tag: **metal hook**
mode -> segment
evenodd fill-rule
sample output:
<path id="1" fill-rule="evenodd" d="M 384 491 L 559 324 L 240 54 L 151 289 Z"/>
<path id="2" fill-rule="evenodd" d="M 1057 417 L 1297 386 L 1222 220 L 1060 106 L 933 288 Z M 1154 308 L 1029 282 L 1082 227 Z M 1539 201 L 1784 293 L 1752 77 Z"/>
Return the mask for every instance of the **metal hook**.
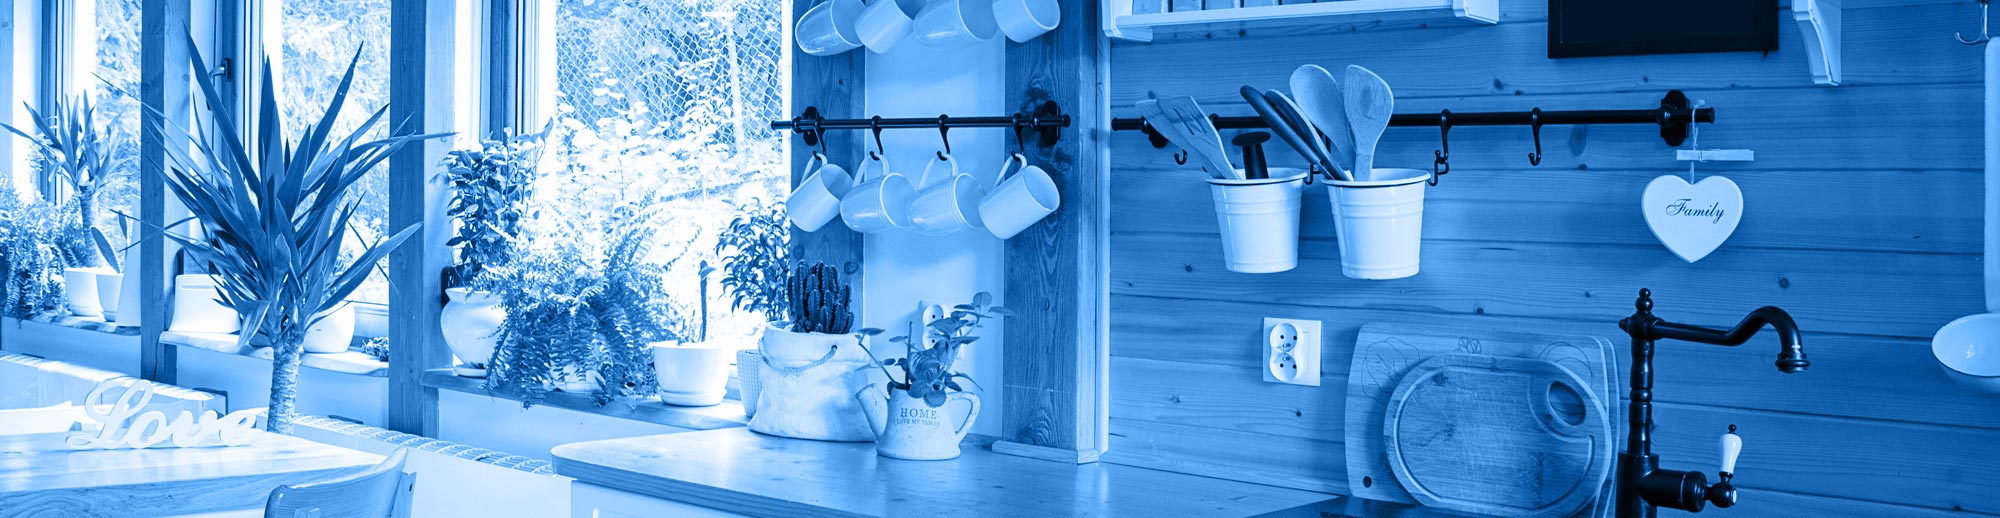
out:
<path id="1" fill-rule="evenodd" d="M 1990 5 L 1988 0 L 1978 0 L 1981 11 L 1981 19 L 1980 36 L 1976 39 L 1969 40 L 1963 36 L 1963 32 L 1955 32 L 1955 38 L 1961 43 L 1967 45 L 1975 45 L 1987 42 L 1991 39 L 1988 27 L 1988 17 Z"/>
<path id="2" fill-rule="evenodd" d="M 1184 148 L 1172 156 L 1177 166 L 1178 165 L 1186 165 L 1189 157 L 1188 153 Z"/>
<path id="3" fill-rule="evenodd" d="M 886 152 L 881 139 L 882 129 L 880 125 L 882 117 L 878 115 L 871 118 L 870 123 L 870 128 L 873 135 L 876 146 L 876 150 L 869 152 L 870 158 L 876 161 L 882 161 L 883 157 Z"/>
<path id="4" fill-rule="evenodd" d="M 951 152 L 948 136 L 948 115 L 942 114 L 938 118 L 938 127 L 940 132 L 940 136 L 944 146 L 944 150 L 937 153 L 937 160 L 949 160 L 948 156 Z"/>
<path id="5" fill-rule="evenodd" d="M 1529 161 L 1532 166 L 1539 166 L 1542 158 L 1542 148 L 1540 134 L 1542 124 L 1539 118 L 1541 111 L 1538 107 L 1531 110 L 1530 115 L 1535 151 L 1529 155 Z"/>
<path id="6" fill-rule="evenodd" d="M 820 118 L 814 118 L 811 122 L 811 128 L 807 134 L 815 135 L 818 142 L 818 153 L 823 159 L 827 154 L 827 144 L 823 128 L 822 127 Z"/>
<path id="7" fill-rule="evenodd" d="M 1034 125 L 1037 122 L 1034 117 L 1029 117 L 1019 113 L 1013 114 L 1013 124 L 1014 134 L 1017 145 L 1017 153 L 1026 156 L 1025 148 L 1024 131 L 1026 127 Z M 1024 118 L 1028 119 L 1024 122 Z"/>
<path id="8" fill-rule="evenodd" d="M 1449 153 L 1448 134 L 1451 127 L 1449 120 L 1450 110 L 1442 110 L 1439 115 L 1439 120 L 1441 149 L 1434 152 L 1433 176 L 1428 181 L 1429 186 L 1436 186 L 1438 182 L 1438 177 L 1449 173 L 1450 169 L 1449 162 Z"/>

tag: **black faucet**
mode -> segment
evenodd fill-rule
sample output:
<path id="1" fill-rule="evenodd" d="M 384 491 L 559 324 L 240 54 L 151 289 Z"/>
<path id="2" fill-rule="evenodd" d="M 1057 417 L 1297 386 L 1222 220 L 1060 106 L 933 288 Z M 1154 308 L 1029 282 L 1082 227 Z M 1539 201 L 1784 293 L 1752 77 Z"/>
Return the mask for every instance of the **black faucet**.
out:
<path id="1" fill-rule="evenodd" d="M 1783 373 L 1796 373 L 1808 369 L 1800 331 L 1790 315 L 1780 308 L 1767 306 L 1754 310 L 1733 328 L 1724 330 L 1667 322 L 1652 314 L 1653 303 L 1649 289 L 1642 289 L 1635 304 L 1636 312 L 1618 324 L 1632 339 L 1632 359 L 1629 428 L 1626 451 L 1619 456 L 1616 502 L 1616 518 L 1654 518 L 1659 506 L 1699 513 L 1709 502 L 1725 509 L 1736 504 L 1736 491 L 1731 483 L 1736 457 L 1741 444 L 1733 424 L 1723 439 L 1723 461 L 1718 483 L 1711 486 L 1703 473 L 1660 469 L 1658 456 L 1651 452 L 1652 402 L 1652 362 L 1655 342 L 1664 338 L 1726 346 L 1740 346 L 1768 324 L 1778 331 L 1782 349 L 1775 366 Z"/>

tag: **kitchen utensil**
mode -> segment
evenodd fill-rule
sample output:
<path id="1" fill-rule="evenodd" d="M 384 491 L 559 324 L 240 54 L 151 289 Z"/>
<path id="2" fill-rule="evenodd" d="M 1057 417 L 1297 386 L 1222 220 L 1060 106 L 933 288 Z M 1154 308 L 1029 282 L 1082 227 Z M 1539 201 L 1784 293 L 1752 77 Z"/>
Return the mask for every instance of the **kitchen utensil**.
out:
<path id="1" fill-rule="evenodd" d="M 1341 83 L 1343 100 L 1355 143 L 1355 155 L 1353 173 L 1355 179 L 1367 180 L 1371 178 L 1377 143 L 1394 114 L 1394 96 L 1386 82 L 1373 72 L 1357 65 L 1350 65 Z"/>
<path id="2" fill-rule="evenodd" d="M 929 4 L 915 18 L 912 24 L 912 37 L 925 46 L 947 48 L 968 46 L 993 39 L 999 30 L 992 7 L 992 0 L 930 0 Z"/>
<path id="3" fill-rule="evenodd" d="M 1018 43 L 1027 42 L 1059 26 L 1061 10 L 1057 0 L 992 0 L 991 9 L 1001 31 L 1011 40 Z"/>
<path id="4" fill-rule="evenodd" d="M 801 229 L 810 232 L 817 231 L 839 214 L 841 200 L 853 186 L 853 179 L 844 168 L 829 163 L 823 154 L 815 153 L 808 162 L 799 185 L 788 197 L 786 206 L 789 219 Z"/>
<path id="5" fill-rule="evenodd" d="M 1398 482 L 1423 506 L 1488 516 L 1564 518 L 1589 504 L 1610 475 L 1616 441 L 1613 423 L 1605 416 L 1606 403 L 1580 376 L 1550 361 L 1478 354 L 1448 354 L 1425 360 L 1404 375 L 1390 398 L 1381 428 L 1386 456 Z"/>
<path id="6" fill-rule="evenodd" d="M 1300 135 L 1294 125 L 1274 108 L 1261 90 L 1245 85 L 1239 91 L 1246 101 L 1265 121 L 1275 134 L 1289 145 L 1304 158 L 1322 169 L 1326 167 L 1322 156 L 1316 152 L 1314 147 L 1307 143 L 1304 136 Z"/>
<path id="7" fill-rule="evenodd" d="M 862 182 L 850 190 L 841 201 L 841 218 L 854 231 L 864 233 L 881 233 L 910 224 L 909 206 L 916 197 L 916 191 L 904 175 L 890 171 L 887 157 L 864 158 L 855 168 L 855 179 Z M 871 167 L 879 172 L 871 179 L 868 173 Z"/>
<path id="8" fill-rule="evenodd" d="M 910 224 L 918 233 L 940 235 L 983 226 L 978 209 L 980 200 L 987 194 L 979 181 L 970 175 L 960 173 L 955 160 L 951 154 L 941 154 L 925 167 L 921 180 L 925 185 L 910 206 Z M 948 175 L 933 182 L 931 171 L 941 163 L 948 167 Z"/>
<path id="9" fill-rule="evenodd" d="M 1321 134 L 1311 121 L 1304 117 L 1295 103 L 1283 93 L 1274 90 L 1263 92 L 1273 109 L 1282 117 L 1289 122 L 1319 160 L 1323 169 L 1340 179 L 1353 179 L 1352 175 L 1335 161 L 1331 153 L 1325 145 Z"/>
<path id="10" fill-rule="evenodd" d="M 1290 78 L 1291 94 L 1301 112 L 1331 142 L 1330 153 L 1336 164 L 1345 170 L 1353 171 L 1355 166 L 1354 135 L 1347 118 L 1343 93 L 1338 83 L 1327 70 L 1317 65 L 1308 64 L 1297 68 Z"/>
<path id="11" fill-rule="evenodd" d="M 1239 179 L 1209 179 L 1222 240 L 1226 270 L 1241 273 L 1269 273 L 1287 271 L 1296 267 L 1302 192 L 1306 171 L 1296 168 L 1277 168 L 1269 171 L 1273 178 L 1255 180 Z"/>
<path id="12" fill-rule="evenodd" d="M 1935 334 L 1932 346 L 1934 357 L 1948 376 L 1967 388 L 1991 394 L 2000 394 L 2000 46 L 1988 42 L 1985 49 L 1984 104 L 1984 236 L 1983 257 L 1984 291 L 1987 312 L 1963 317 L 1950 322 Z"/>
<path id="13" fill-rule="evenodd" d="M 1246 179 L 1253 180 L 1265 179 L 1269 178 L 1266 160 L 1262 148 L 1263 144 L 1271 138 L 1271 134 L 1267 132 L 1246 132 L 1232 139 L 1232 143 L 1241 149 Z"/>
<path id="14" fill-rule="evenodd" d="M 1156 129 L 1181 146 L 1197 159 L 1216 177 L 1242 179 L 1236 176 L 1236 169 L 1229 162 L 1219 134 L 1206 114 L 1192 97 L 1183 96 L 1160 99 L 1157 103 L 1158 112 L 1166 119 L 1166 125 L 1155 124 Z"/>
<path id="15" fill-rule="evenodd" d="M 911 33 L 915 15 L 924 7 L 924 0 L 873 0 L 859 15 L 855 24 L 855 31 L 865 46 L 871 51 L 877 53 L 887 53 Z"/>
<path id="16" fill-rule="evenodd" d="M 1374 180 L 1352 180 L 1336 179 L 1326 183 L 1336 224 L 1343 274 L 1349 278 L 1371 280 L 1399 279 L 1416 275 L 1420 269 L 1421 235 L 1425 193 L 1432 174 L 1428 169 L 1377 169 Z"/>
<path id="17" fill-rule="evenodd" d="M 855 25 L 866 6 L 861 0 L 826 0 L 814 6 L 801 16 L 795 27 L 795 38 L 801 50 L 810 55 L 819 56 L 837 55 L 861 47 L 864 43 Z"/>
<path id="18" fill-rule="evenodd" d="M 1160 135 L 1181 148 L 1190 155 L 1194 153 L 1186 150 L 1194 147 L 1192 138 L 1182 134 L 1178 129 L 1177 124 L 1159 105 L 1158 101 L 1149 99 L 1136 102 L 1135 106 L 1148 125 L 1152 126 Z M 1197 165 L 1216 179 L 1234 179 L 1233 173 L 1225 171 L 1218 171 L 1208 166 L 1206 158 L 1198 158 Z"/>
<path id="19" fill-rule="evenodd" d="M 1417 364 L 1433 356 L 1462 353 L 1546 360 L 1566 368 L 1588 383 L 1588 388 L 1606 401 L 1615 401 L 1619 379 L 1616 354 L 1611 343 L 1603 338 L 1476 328 L 1401 324 L 1369 323 L 1362 327 L 1356 341 L 1348 379 L 1344 422 L 1348 488 L 1353 496 L 1373 500 L 1407 503 L 1418 503 L 1398 482 L 1385 454 L 1383 428 L 1388 402 L 1405 375 Z M 1599 492 L 1600 497 L 1589 516 L 1610 517 L 1611 479 L 1606 481 Z M 1610 403 L 1603 414 L 1614 423 L 1623 423 L 1623 405 Z M 1495 474 L 1513 478 L 1529 478 L 1527 474 Z"/>
<path id="20" fill-rule="evenodd" d="M 1026 157 L 1018 153 L 1010 156 L 996 176 L 1000 183 L 979 203 L 979 214 L 989 232 L 999 239 L 1009 239 L 1055 211 L 1060 205 L 1060 194 L 1054 181 L 1043 169 L 1028 163 Z M 1007 173 L 1016 162 L 1020 166 L 1011 177 Z"/>

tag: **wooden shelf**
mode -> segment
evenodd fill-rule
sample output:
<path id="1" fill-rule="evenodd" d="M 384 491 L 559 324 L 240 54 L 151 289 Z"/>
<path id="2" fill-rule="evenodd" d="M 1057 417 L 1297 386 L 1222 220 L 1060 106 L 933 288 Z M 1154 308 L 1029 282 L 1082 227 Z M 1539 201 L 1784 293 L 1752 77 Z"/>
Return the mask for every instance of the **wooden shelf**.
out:
<path id="1" fill-rule="evenodd" d="M 1498 0 L 1349 0 L 1314 3 L 1169 12 L 1133 13 L 1135 0 L 1102 0 L 1107 15 L 1104 30 L 1107 36 L 1124 40 L 1151 41 L 1155 29 L 1195 28 L 1217 24 L 1236 23 L 1251 25 L 1295 25 L 1313 23 L 1342 23 L 1429 20 L 1475 24 L 1494 24 L 1499 22 Z"/>
<path id="2" fill-rule="evenodd" d="M 746 426 L 748 420 L 740 403 L 735 400 L 726 400 L 723 404 L 707 407 L 683 407 L 667 405 L 654 398 L 615 401 L 607 405 L 598 406 L 589 393 L 551 392 L 537 405 L 696 430 L 708 430 Z M 486 390 L 484 378 L 469 378 L 458 376 L 450 369 L 433 369 L 425 372 L 421 380 L 424 386 L 444 390 L 504 399 L 514 398 Z"/>
<path id="3" fill-rule="evenodd" d="M 237 335 L 214 333 L 185 333 L 169 331 L 161 334 L 160 343 L 256 358 L 269 361 L 275 357 L 271 347 L 239 346 Z M 388 364 L 364 353 L 350 350 L 342 353 L 322 354 L 306 353 L 301 363 L 304 367 L 339 373 L 370 377 L 387 377 Z"/>

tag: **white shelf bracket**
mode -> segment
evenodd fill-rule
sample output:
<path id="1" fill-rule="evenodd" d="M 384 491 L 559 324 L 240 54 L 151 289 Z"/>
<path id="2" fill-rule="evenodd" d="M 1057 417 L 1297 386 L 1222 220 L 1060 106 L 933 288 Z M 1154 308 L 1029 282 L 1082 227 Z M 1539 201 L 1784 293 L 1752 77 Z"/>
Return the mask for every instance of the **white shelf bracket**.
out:
<path id="1" fill-rule="evenodd" d="M 1121 17 L 1133 14 L 1133 5 L 1135 0 L 1100 0 L 1100 14 L 1103 34 L 1112 39 L 1142 42 L 1150 42 L 1153 38 L 1153 32 L 1150 27 L 1138 28 L 1121 28 L 1116 21 Z"/>
<path id="2" fill-rule="evenodd" d="M 1816 85 L 1839 85 L 1841 80 L 1841 7 L 1837 0 L 1793 0 L 1792 5 L 1793 20 L 1798 23 L 1806 46 L 1810 70 Z"/>

